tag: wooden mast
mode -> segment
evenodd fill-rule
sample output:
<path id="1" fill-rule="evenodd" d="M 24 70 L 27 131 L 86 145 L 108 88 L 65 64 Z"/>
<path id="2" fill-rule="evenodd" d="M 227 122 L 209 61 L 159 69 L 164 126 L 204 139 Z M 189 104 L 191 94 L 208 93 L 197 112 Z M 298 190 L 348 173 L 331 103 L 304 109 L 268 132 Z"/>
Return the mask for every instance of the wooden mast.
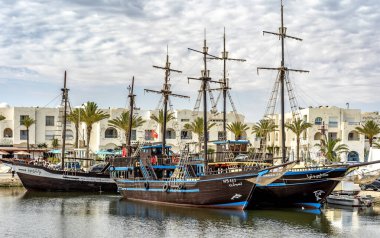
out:
<path id="1" fill-rule="evenodd" d="M 154 68 L 163 69 L 165 72 L 164 82 L 163 87 L 161 91 L 152 90 L 148 89 L 144 89 L 144 91 L 149 92 L 157 93 L 162 95 L 163 97 L 163 102 L 164 106 L 163 113 L 163 118 L 162 139 L 162 155 L 165 156 L 166 154 L 166 148 L 165 150 L 166 142 L 166 134 L 167 114 L 167 105 L 169 100 L 169 96 L 171 96 L 183 98 L 189 98 L 188 96 L 176 94 L 173 94 L 170 88 L 171 85 L 169 84 L 170 78 L 170 74 L 171 72 L 182 73 L 182 71 L 170 68 L 169 56 L 168 51 L 168 46 L 167 49 L 166 62 L 164 67 L 158 66 L 153 65 Z"/>
<path id="2" fill-rule="evenodd" d="M 64 87 L 61 89 L 62 93 L 62 99 L 64 103 L 64 107 L 63 122 L 62 142 L 62 146 L 61 165 L 61 169 L 64 170 L 65 149 L 66 137 L 66 130 L 67 112 L 67 106 L 68 90 L 66 86 L 66 72 L 65 70 L 64 77 Z"/>
<path id="3" fill-rule="evenodd" d="M 192 79 L 193 80 L 198 80 L 202 81 L 203 105 L 203 130 L 204 152 L 204 166 L 205 172 L 207 171 L 208 161 L 207 151 L 208 133 L 207 109 L 207 86 L 208 82 L 220 83 L 222 82 L 211 80 L 211 77 L 209 76 L 210 70 L 207 69 L 207 61 L 208 57 L 211 57 L 217 59 L 222 59 L 218 57 L 210 54 L 209 55 L 206 39 L 206 29 L 204 35 L 205 35 L 204 40 L 203 51 L 199 51 L 194 49 L 188 48 L 189 50 L 203 54 L 203 64 L 204 68 L 201 72 L 201 77 L 199 78 L 188 77 L 188 80 Z"/>
<path id="4" fill-rule="evenodd" d="M 282 0 L 281 1 L 281 26 L 279 29 L 279 33 L 270 32 L 266 31 L 263 31 L 263 34 L 268 33 L 266 34 L 271 34 L 279 36 L 281 40 L 281 66 L 277 68 L 259 67 L 257 68 L 258 72 L 261 69 L 270 70 L 274 70 L 279 71 L 279 78 L 281 94 L 281 144 L 282 158 L 282 162 L 285 163 L 286 161 L 286 154 L 285 137 L 286 139 L 285 132 L 285 103 L 284 94 L 285 96 L 284 88 L 286 73 L 290 72 L 288 71 L 304 73 L 308 73 L 309 71 L 304 70 L 290 69 L 286 67 L 285 68 L 284 51 L 284 42 L 285 38 L 296 39 L 294 40 L 302 41 L 302 39 L 295 37 L 287 35 L 286 32 L 287 28 L 285 26 L 284 28 L 283 11 L 283 5 Z"/>
<path id="5" fill-rule="evenodd" d="M 132 151 L 131 144 L 132 126 L 133 115 L 134 103 L 134 99 L 136 95 L 132 94 L 134 93 L 134 77 L 133 75 L 131 86 L 129 86 L 129 94 L 128 96 L 130 100 L 130 105 L 129 118 L 128 135 L 127 146 L 128 152 L 128 156 L 131 156 Z"/>

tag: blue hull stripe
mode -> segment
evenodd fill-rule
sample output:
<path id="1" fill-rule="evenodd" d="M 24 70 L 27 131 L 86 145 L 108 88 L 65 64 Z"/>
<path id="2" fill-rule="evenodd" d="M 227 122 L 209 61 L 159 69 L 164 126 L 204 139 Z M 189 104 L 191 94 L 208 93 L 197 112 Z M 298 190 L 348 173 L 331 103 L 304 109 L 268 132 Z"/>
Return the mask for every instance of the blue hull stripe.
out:
<path id="1" fill-rule="evenodd" d="M 298 171 L 287 171 L 285 174 L 285 176 L 298 175 L 310 174 L 321 173 L 336 172 L 342 172 L 347 171 L 347 168 L 337 168 L 335 169 L 333 168 L 331 169 L 314 170 Z"/>
<path id="2" fill-rule="evenodd" d="M 331 182 L 331 180 L 327 180 L 323 179 L 325 180 L 314 181 L 299 183 L 293 183 L 289 184 L 283 183 L 273 183 L 266 185 L 260 185 L 258 184 L 255 186 L 260 187 L 276 187 L 289 186 L 293 186 L 309 184 L 320 183 L 327 182 Z"/>
<path id="3" fill-rule="evenodd" d="M 227 203 L 223 204 L 215 204 L 212 206 L 225 207 L 233 207 L 237 206 L 240 207 L 238 206 L 247 207 L 245 206 L 249 203 L 247 201 L 244 201 L 240 202 Z"/>
<path id="4" fill-rule="evenodd" d="M 308 207 L 312 207 L 318 209 L 322 208 L 321 207 L 321 204 L 319 203 L 295 203 L 295 205 Z"/>
<path id="5" fill-rule="evenodd" d="M 136 191 L 153 192 L 166 192 L 165 190 L 161 189 L 154 189 L 136 188 L 119 188 L 118 190 Z M 180 190 L 174 189 L 169 189 L 167 192 L 185 193 L 194 193 L 199 192 L 199 189 L 192 189 Z"/>

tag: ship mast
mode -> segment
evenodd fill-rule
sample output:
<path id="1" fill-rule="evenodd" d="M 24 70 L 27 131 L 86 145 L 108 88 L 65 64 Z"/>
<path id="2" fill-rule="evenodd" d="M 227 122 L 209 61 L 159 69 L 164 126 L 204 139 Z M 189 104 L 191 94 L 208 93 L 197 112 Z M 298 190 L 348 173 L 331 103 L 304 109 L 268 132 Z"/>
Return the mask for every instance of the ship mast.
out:
<path id="1" fill-rule="evenodd" d="M 132 151 L 131 144 L 132 126 L 133 114 L 134 104 L 135 96 L 137 96 L 133 94 L 134 92 L 134 75 L 132 78 L 132 82 L 130 86 L 128 87 L 129 91 L 129 95 L 128 95 L 130 102 L 129 108 L 130 106 L 129 117 L 128 134 L 127 147 L 128 151 L 128 155 L 131 156 Z"/>
<path id="2" fill-rule="evenodd" d="M 222 58 L 211 58 L 209 59 L 214 59 L 223 60 L 223 83 L 221 88 L 223 96 L 223 135 L 225 140 L 227 140 L 226 127 L 227 121 L 226 117 L 227 109 L 227 95 L 229 96 L 230 102 L 234 112 L 237 120 L 239 120 L 235 107 L 232 101 L 232 99 L 229 93 L 230 88 L 229 85 L 229 80 L 227 77 L 227 69 L 226 64 L 227 66 L 227 61 L 236 61 L 243 62 L 247 61 L 245 59 L 241 59 L 229 58 L 228 55 L 228 51 L 226 51 L 226 38 L 225 29 L 224 27 L 223 42 L 223 47 Z"/>
<path id="3" fill-rule="evenodd" d="M 284 42 L 285 38 L 288 38 L 300 41 L 303 39 L 287 35 L 286 32 L 287 28 L 284 27 L 283 10 L 283 4 L 281 0 L 281 26 L 279 29 L 279 33 L 270 32 L 266 31 L 263 31 L 263 34 L 268 33 L 266 34 L 278 35 L 281 40 L 281 66 L 278 68 L 258 67 L 257 70 L 263 69 L 268 70 L 275 70 L 279 72 L 279 79 L 281 95 L 281 144 L 282 158 L 282 162 L 285 164 L 286 160 L 285 131 L 285 94 L 284 90 L 285 80 L 287 83 L 286 75 L 289 71 L 293 72 L 306 73 L 310 72 L 305 70 L 291 69 L 285 67 L 284 51 Z"/>
<path id="4" fill-rule="evenodd" d="M 163 87 L 161 91 L 152 90 L 148 89 L 144 89 L 144 91 L 149 92 L 160 94 L 163 96 L 163 102 L 164 106 L 163 113 L 163 118 L 162 139 L 162 155 L 165 156 L 166 154 L 165 145 L 166 147 L 166 135 L 167 113 L 167 109 L 169 98 L 169 96 L 171 96 L 183 98 L 189 98 L 189 96 L 181 95 L 177 94 L 173 94 L 171 90 L 170 89 L 171 85 L 169 84 L 170 78 L 170 74 L 171 72 L 182 73 L 182 71 L 177 70 L 170 68 L 170 65 L 168 51 L 168 46 L 167 49 L 166 62 L 164 67 L 158 66 L 153 65 L 153 67 L 159 69 L 163 69 L 165 72 L 164 82 Z"/>
<path id="5" fill-rule="evenodd" d="M 67 89 L 66 84 L 66 72 L 65 70 L 64 77 L 64 87 L 61 89 L 62 93 L 62 100 L 64 104 L 63 124 L 62 141 L 62 146 L 61 165 L 61 169 L 64 170 L 65 149 L 66 137 L 66 130 L 67 112 L 67 105 L 68 93 L 69 89 Z"/>
<path id="6" fill-rule="evenodd" d="M 207 110 L 207 86 L 209 82 L 220 83 L 222 83 L 218 81 L 214 81 L 210 79 L 212 78 L 209 76 L 210 70 L 207 69 L 207 60 L 210 57 L 214 58 L 219 59 L 219 57 L 212 55 L 208 53 L 208 49 L 206 41 L 206 32 L 205 30 L 205 35 L 204 42 L 203 51 L 199 51 L 194 49 L 188 48 L 188 50 L 203 54 L 203 60 L 204 68 L 201 72 L 201 77 L 199 78 L 188 77 L 188 80 L 192 79 L 193 80 L 199 80 L 203 83 L 201 88 L 203 95 L 203 130 L 204 152 L 204 171 L 207 171 L 208 162 L 207 157 L 207 151 L 208 131 Z"/>

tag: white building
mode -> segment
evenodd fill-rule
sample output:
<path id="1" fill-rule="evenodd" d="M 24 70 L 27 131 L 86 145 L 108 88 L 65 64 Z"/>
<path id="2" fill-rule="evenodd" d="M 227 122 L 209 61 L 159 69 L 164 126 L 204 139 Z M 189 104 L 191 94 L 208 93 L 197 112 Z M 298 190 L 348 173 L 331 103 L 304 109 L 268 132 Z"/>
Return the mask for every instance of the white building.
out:
<path id="1" fill-rule="evenodd" d="M 318 160 L 322 159 L 322 155 L 318 152 L 319 148 L 315 145 L 319 143 L 322 136 L 321 130 L 323 123 L 326 130 L 326 134 L 328 138 L 337 139 L 337 138 L 341 139 L 341 143 L 345 144 L 349 147 L 349 152 L 341 155 L 341 161 L 364 161 L 364 137 L 355 131 L 355 127 L 359 126 L 362 120 L 361 112 L 360 109 L 346 109 L 333 106 L 323 106 L 315 108 L 311 107 L 300 110 L 301 117 L 307 122 L 308 122 L 314 125 L 301 135 L 300 148 L 300 156 L 307 158 L 309 157 L 314 160 Z M 296 153 L 296 135 L 286 128 L 286 140 L 287 154 L 291 157 L 295 157 Z M 281 130 L 279 130 L 274 132 L 269 136 L 267 144 L 269 146 L 274 146 L 279 149 L 281 145 Z M 292 113 L 285 113 L 285 123 L 291 122 L 292 118 Z M 275 115 L 275 120 L 277 125 L 281 125 L 281 115 Z M 280 150 L 277 150 L 279 156 Z"/>

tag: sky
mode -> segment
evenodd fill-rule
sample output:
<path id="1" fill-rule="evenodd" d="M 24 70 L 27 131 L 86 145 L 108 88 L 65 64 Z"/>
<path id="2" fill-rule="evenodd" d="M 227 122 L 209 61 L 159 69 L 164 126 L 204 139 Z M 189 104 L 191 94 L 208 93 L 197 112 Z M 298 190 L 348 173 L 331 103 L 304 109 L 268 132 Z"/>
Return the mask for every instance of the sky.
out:
<path id="1" fill-rule="evenodd" d="M 280 0 L 107 0 L 1 0 L 0 5 L 0 105 L 54 107 L 60 103 L 59 95 L 63 82 L 64 71 L 67 70 L 70 103 L 74 106 L 93 100 L 102 108 L 127 106 L 127 88 L 134 75 L 138 106 L 142 109 L 156 109 L 161 95 L 144 93 L 144 88 L 160 90 L 164 79 L 164 71 L 152 67 L 153 65 L 164 66 L 168 46 L 171 68 L 182 70 L 182 74 L 172 73 L 171 81 L 173 93 L 188 95 L 191 99 L 172 98 L 174 109 L 190 109 L 194 107 L 200 85 L 199 81 L 188 81 L 186 77 L 200 77 L 200 71 L 203 67 L 202 55 L 188 50 L 188 48 L 202 50 L 205 33 L 210 54 L 220 56 L 222 51 L 223 29 L 225 28 L 227 50 L 230 58 L 244 58 L 246 62 L 228 61 L 227 68 L 233 101 L 238 111 L 246 116 L 246 121 L 254 122 L 263 117 L 277 73 L 272 71 L 261 71 L 257 75 L 257 67 L 279 67 L 281 58 L 281 49 L 278 37 L 267 34 L 263 35 L 263 31 L 277 32 L 280 25 Z M 302 42 L 289 39 L 285 41 L 285 64 L 288 68 L 310 70 L 308 74 L 290 73 L 289 77 L 300 107 L 327 105 L 354 108 L 370 111 L 380 111 L 380 29 L 378 25 L 380 21 L 380 0 L 307 0 L 284 0 L 284 22 L 288 35 L 303 38 Z M 223 64 L 218 60 L 208 60 L 211 78 L 216 81 L 222 78 Z M 212 88 L 217 88 L 218 84 L 212 84 Z M 219 91 L 214 91 L 216 99 Z"/>

